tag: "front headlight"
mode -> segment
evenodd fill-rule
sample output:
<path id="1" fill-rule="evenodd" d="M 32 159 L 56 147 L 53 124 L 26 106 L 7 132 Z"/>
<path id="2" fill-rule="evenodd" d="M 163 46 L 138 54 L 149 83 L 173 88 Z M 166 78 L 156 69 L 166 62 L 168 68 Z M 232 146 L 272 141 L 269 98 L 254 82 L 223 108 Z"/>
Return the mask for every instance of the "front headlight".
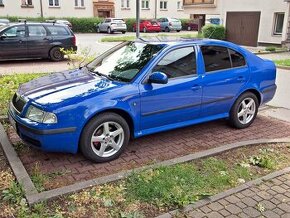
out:
<path id="1" fill-rule="evenodd" d="M 56 115 L 52 113 L 46 112 L 31 105 L 31 107 L 30 105 L 26 114 L 26 118 L 30 119 L 31 120 L 39 123 L 52 124 L 57 123 L 57 119 Z"/>

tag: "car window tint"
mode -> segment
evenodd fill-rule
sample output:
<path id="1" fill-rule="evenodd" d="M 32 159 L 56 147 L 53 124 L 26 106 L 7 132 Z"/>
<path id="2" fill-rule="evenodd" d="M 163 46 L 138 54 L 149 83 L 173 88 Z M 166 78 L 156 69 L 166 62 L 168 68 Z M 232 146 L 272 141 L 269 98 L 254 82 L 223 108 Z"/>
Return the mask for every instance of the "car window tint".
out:
<path id="1" fill-rule="evenodd" d="M 66 28 L 58 26 L 47 26 L 47 28 L 51 34 L 52 35 L 59 35 L 63 36 L 65 35 L 69 35 L 69 33 Z"/>
<path id="2" fill-rule="evenodd" d="M 204 60 L 206 72 L 210 72 L 220 70 L 231 68 L 231 63 L 230 61 L 228 49 L 226 47 L 216 46 L 202 46 L 201 48 Z"/>
<path id="3" fill-rule="evenodd" d="M 34 25 L 32 26 L 28 26 L 29 36 L 46 36 L 46 31 L 44 27 L 40 25 Z"/>
<path id="4" fill-rule="evenodd" d="M 229 52 L 231 57 L 232 63 L 232 67 L 238 67 L 245 66 L 246 64 L 246 62 L 243 56 L 239 53 L 233 50 L 229 49 Z"/>
<path id="5" fill-rule="evenodd" d="M 193 47 L 185 47 L 187 48 L 182 48 L 174 50 L 169 53 L 164 57 L 162 59 L 154 68 L 152 72 L 159 71 L 165 73 L 168 77 L 169 78 L 174 78 L 183 76 L 192 75 L 196 74 L 196 61 L 195 52 Z"/>
<path id="6" fill-rule="evenodd" d="M 25 26 L 21 25 L 22 26 L 17 26 L 10 28 L 3 33 L 3 35 L 10 38 L 11 36 L 11 38 L 14 37 L 25 37 Z"/>

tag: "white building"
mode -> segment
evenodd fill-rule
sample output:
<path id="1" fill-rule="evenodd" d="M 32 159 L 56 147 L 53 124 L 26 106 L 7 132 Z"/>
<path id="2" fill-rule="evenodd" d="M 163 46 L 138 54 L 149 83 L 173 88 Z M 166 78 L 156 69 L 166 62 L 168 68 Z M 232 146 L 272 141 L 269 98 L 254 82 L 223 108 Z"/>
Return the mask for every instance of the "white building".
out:
<path id="1" fill-rule="evenodd" d="M 189 18 L 189 14 L 185 14 L 183 7 L 183 0 L 140 0 L 140 4 L 141 8 L 140 15 L 141 18 L 150 18 L 148 19 L 155 18 L 165 17 L 184 18 Z M 136 0 L 115 0 L 115 15 L 116 17 L 125 18 L 132 18 L 136 17 Z"/>
<path id="2" fill-rule="evenodd" d="M 0 0 L 0 17 L 10 16 L 27 17 L 39 17 L 42 15 L 45 17 L 93 17 L 93 4 L 92 0 Z"/>
<path id="3" fill-rule="evenodd" d="M 184 0 L 184 11 L 192 17 L 202 19 L 204 23 L 212 18 L 220 19 L 220 23 L 226 26 L 228 40 L 241 44 L 253 46 L 266 43 L 269 44 L 280 44 L 284 41 L 290 40 L 289 35 L 287 35 L 289 20 L 289 0 Z"/>

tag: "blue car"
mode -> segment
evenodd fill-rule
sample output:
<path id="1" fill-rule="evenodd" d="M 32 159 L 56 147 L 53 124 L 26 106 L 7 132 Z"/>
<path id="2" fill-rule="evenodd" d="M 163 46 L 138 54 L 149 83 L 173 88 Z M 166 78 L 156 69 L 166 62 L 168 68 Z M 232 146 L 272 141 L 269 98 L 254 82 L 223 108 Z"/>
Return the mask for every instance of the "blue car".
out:
<path id="1" fill-rule="evenodd" d="M 118 157 L 129 143 L 129 139 L 136 138 L 150 134 L 214 120 L 226 118 L 233 127 L 240 129 L 248 127 L 254 122 L 259 106 L 271 100 L 275 94 L 276 67 L 272 61 L 262 59 L 243 48 L 231 43 L 217 40 L 206 40 L 181 39 L 176 41 L 166 40 L 161 41 L 155 40 L 145 41 L 143 40 L 123 43 L 106 52 L 84 67 L 78 69 L 51 74 L 21 85 L 11 101 L 8 114 L 11 123 L 15 128 L 20 137 L 28 144 L 49 152 L 63 152 L 76 153 L 79 149 L 87 158 L 97 162 L 103 162 L 112 160 Z"/>

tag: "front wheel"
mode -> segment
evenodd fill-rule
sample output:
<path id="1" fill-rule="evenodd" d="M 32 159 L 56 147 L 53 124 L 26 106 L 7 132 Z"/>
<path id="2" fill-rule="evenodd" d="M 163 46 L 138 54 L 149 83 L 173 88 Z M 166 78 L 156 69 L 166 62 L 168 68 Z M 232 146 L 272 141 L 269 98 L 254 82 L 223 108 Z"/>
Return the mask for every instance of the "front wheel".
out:
<path id="1" fill-rule="evenodd" d="M 114 113 L 104 113 L 92 119 L 85 127 L 82 132 L 80 143 L 80 148 L 85 157 L 95 162 L 105 162 L 113 160 L 120 156 L 124 149 L 128 144 L 130 136 L 130 132 L 129 127 L 126 121 L 120 116 Z"/>
<path id="2" fill-rule="evenodd" d="M 127 31 L 122 31 L 122 34 L 125 34 L 126 32 Z"/>
<path id="3" fill-rule="evenodd" d="M 239 97 L 234 104 L 230 112 L 230 117 L 229 121 L 232 126 L 236 128 L 241 129 L 249 127 L 254 121 L 257 115 L 258 111 L 259 103 L 258 99 L 256 95 L 250 92 L 246 92 Z"/>
<path id="4" fill-rule="evenodd" d="M 107 29 L 107 33 L 109 34 L 112 34 L 113 32 L 110 27 Z"/>

